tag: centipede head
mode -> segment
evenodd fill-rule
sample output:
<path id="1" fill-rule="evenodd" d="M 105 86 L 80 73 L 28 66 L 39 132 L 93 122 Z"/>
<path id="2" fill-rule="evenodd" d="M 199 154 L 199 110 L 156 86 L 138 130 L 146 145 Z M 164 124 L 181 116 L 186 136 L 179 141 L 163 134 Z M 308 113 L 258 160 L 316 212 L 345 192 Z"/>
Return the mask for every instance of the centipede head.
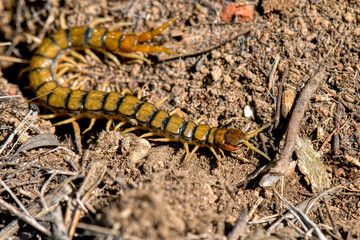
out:
<path id="1" fill-rule="evenodd" d="M 224 140 L 223 144 L 221 148 L 231 152 L 235 151 L 239 149 L 241 145 L 245 145 L 246 146 L 250 149 L 258 153 L 264 157 L 271 162 L 272 161 L 270 157 L 268 156 L 263 152 L 251 144 L 248 140 L 254 137 L 272 124 L 273 120 L 260 128 L 256 130 L 246 134 L 241 131 L 242 130 L 236 129 L 231 129 L 227 130 L 224 134 Z"/>
<path id="2" fill-rule="evenodd" d="M 224 143 L 222 147 L 221 148 L 231 152 L 234 151 L 238 150 L 243 143 L 244 143 L 245 137 L 246 136 L 241 130 L 237 129 L 229 129 L 225 132 L 224 137 Z"/>

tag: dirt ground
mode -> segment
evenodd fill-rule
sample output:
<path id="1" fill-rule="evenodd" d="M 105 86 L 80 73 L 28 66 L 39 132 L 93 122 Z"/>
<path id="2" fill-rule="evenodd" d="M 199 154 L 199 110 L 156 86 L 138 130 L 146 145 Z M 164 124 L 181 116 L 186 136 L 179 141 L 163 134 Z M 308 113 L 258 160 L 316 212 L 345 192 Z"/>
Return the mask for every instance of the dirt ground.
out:
<path id="1" fill-rule="evenodd" d="M 272 0 L 241 3 L 218 0 L 118 1 L 97 0 L 71 1 L 23 1 L 0 0 L 0 177 L 0 239 L 70 238 L 124 239 L 360 239 L 360 2 L 356 0 L 292 1 Z M 77 79 L 78 72 L 67 72 L 59 81 L 72 88 L 91 89 L 120 92 L 125 89 L 140 93 L 143 99 L 155 104 L 169 95 L 160 108 L 169 111 L 180 109 L 184 118 L 188 120 L 205 119 L 201 122 L 214 127 L 238 128 L 245 132 L 259 128 L 276 116 L 279 122 L 250 141 L 276 161 L 282 158 L 287 142 L 297 135 L 308 142 L 310 147 L 301 146 L 290 152 L 291 161 L 284 177 L 268 188 L 262 183 L 269 174 L 261 173 L 249 181 L 243 180 L 268 163 L 265 158 L 244 146 L 235 155 L 225 152 L 220 167 L 208 147 L 199 149 L 188 164 L 183 164 L 185 150 L 182 144 L 174 142 L 166 143 L 137 139 L 145 132 L 137 131 L 121 135 L 121 132 L 105 131 L 106 121 L 100 119 L 91 130 L 84 134 L 78 134 L 78 129 L 85 130 L 91 121 L 84 119 L 73 125 L 52 126 L 62 119 L 44 120 L 39 115 L 52 113 L 32 103 L 19 104 L 35 96 L 29 86 L 27 72 L 19 77 L 20 70 L 26 68 L 33 53 L 44 38 L 60 29 L 61 15 L 69 28 L 88 24 L 98 18 L 111 17 L 110 21 L 100 24 L 104 28 L 120 22 L 131 23 L 125 27 L 119 27 L 125 32 L 146 32 L 177 16 L 177 21 L 148 44 L 163 45 L 180 54 L 180 58 L 165 54 L 142 54 L 153 62 L 149 65 L 139 60 L 121 59 L 121 68 L 100 53 L 96 53 L 103 63 L 97 62 L 93 57 L 80 50 L 87 63 L 79 63 L 81 80 Z M 324 69 L 319 85 L 310 96 L 310 101 L 304 112 L 297 113 L 294 109 L 307 85 L 320 70 Z M 300 123 L 294 136 L 286 135 L 291 117 L 297 115 Z M 308 157 L 312 162 L 309 167 L 303 167 Z M 291 209 L 293 215 L 287 212 L 291 204 L 297 207 Z M 319 170 L 320 183 L 314 175 Z M 128 124 L 120 129 L 129 129 Z"/>

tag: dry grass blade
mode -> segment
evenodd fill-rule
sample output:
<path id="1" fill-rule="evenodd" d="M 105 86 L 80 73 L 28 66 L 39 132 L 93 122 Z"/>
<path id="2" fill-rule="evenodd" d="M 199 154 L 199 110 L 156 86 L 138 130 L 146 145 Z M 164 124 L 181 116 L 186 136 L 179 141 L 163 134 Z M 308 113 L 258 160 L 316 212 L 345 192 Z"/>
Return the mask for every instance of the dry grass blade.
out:
<path id="1" fill-rule="evenodd" d="M 5 201 L 1 198 L 0 199 L 0 205 L 1 205 L 17 217 L 35 228 L 44 234 L 50 237 L 51 237 L 52 233 L 34 219 L 33 217 L 29 216 L 26 214 L 24 214 L 16 209 L 15 207 Z"/>
<path id="2" fill-rule="evenodd" d="M 245 208 L 241 213 L 233 229 L 228 235 L 228 240 L 234 240 L 238 239 L 243 235 L 246 230 L 247 222 L 247 211 Z"/>
<path id="3" fill-rule="evenodd" d="M 327 240 L 327 239 L 315 223 L 308 218 L 301 210 L 297 208 L 286 199 L 274 189 L 275 194 L 277 195 L 284 204 L 287 209 L 294 215 L 301 224 L 305 231 L 308 232 L 313 230 L 318 238 L 321 240 Z"/>
<path id="4" fill-rule="evenodd" d="M 71 186 L 69 182 L 78 177 L 71 177 L 61 185 L 54 191 L 50 193 L 45 196 L 45 201 L 47 205 L 49 208 L 53 206 L 58 204 L 73 191 Z M 5 227 L 0 231 L 0 240 L 4 240 L 8 239 L 16 233 L 20 228 L 19 222 L 18 220 L 14 220 Z M 37 219 L 47 213 L 46 212 L 42 212 L 43 208 L 40 202 L 38 201 L 31 204 L 30 205 L 27 209 L 31 216 L 36 216 Z"/>
<path id="5" fill-rule="evenodd" d="M 340 192 L 341 191 L 347 186 L 351 184 L 351 182 L 347 182 L 347 183 L 340 185 L 325 191 L 317 195 L 302 202 L 295 207 L 306 214 L 311 211 L 313 211 L 317 209 L 319 205 L 315 205 L 318 200 L 322 198 L 325 198 L 330 199 Z M 290 218 L 288 219 L 293 219 L 294 215 L 290 212 L 288 212 L 271 225 L 267 230 L 267 234 L 269 234 L 285 219 Z"/>
<path id="6" fill-rule="evenodd" d="M 7 146 L 8 145 L 11 143 L 14 138 L 20 131 L 25 124 L 27 124 L 28 121 L 32 122 L 34 118 L 37 114 L 38 113 L 30 108 L 29 112 L 28 112 L 24 118 L 14 131 L 13 131 L 7 139 L 6 141 L 0 149 L 0 156 L 1 154 Z"/>
<path id="7" fill-rule="evenodd" d="M 25 141 L 17 150 L 14 155 L 15 155 L 22 151 L 27 151 L 35 148 L 53 146 L 59 146 L 61 145 L 59 141 L 57 139 L 56 135 L 45 133 L 44 134 L 40 134 L 32 137 Z"/>

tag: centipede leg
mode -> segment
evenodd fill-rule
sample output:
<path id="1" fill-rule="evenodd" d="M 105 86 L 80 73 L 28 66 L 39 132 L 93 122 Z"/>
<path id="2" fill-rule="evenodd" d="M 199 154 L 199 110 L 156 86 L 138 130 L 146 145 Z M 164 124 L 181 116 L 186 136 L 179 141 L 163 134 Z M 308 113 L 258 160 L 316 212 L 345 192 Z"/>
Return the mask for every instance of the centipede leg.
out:
<path id="1" fill-rule="evenodd" d="M 56 75 L 57 79 L 60 79 L 65 73 L 69 71 L 69 68 L 67 67 L 65 67 L 61 69 Z"/>
<path id="2" fill-rule="evenodd" d="M 90 130 L 91 130 L 94 125 L 96 121 L 96 118 L 91 118 L 90 123 L 88 128 L 84 130 L 82 134 L 84 134 Z"/>
<path id="3" fill-rule="evenodd" d="M 90 22 L 88 26 L 91 28 L 95 28 L 98 25 L 103 23 L 110 22 L 114 20 L 113 17 L 108 17 L 106 18 L 98 18 Z"/>
<path id="4" fill-rule="evenodd" d="M 185 115 L 185 113 L 183 112 L 178 108 L 174 109 L 173 111 L 169 112 L 170 117 L 171 116 L 176 114 L 177 115 L 181 117 L 184 117 Z"/>
<path id="5" fill-rule="evenodd" d="M 110 128 L 113 122 L 113 119 L 108 119 L 108 121 L 106 125 L 106 131 L 109 132 L 110 130 Z"/>
<path id="6" fill-rule="evenodd" d="M 195 152 L 199 149 L 199 145 L 195 145 L 195 146 L 191 152 L 185 156 L 184 163 L 185 165 L 188 164 L 189 161 Z M 185 147 L 185 144 L 184 145 Z"/>
<path id="7" fill-rule="evenodd" d="M 171 93 L 170 93 L 165 97 L 163 98 L 154 105 L 158 108 L 171 96 Z"/>
<path id="8" fill-rule="evenodd" d="M 63 29 L 68 29 L 68 27 L 66 23 L 66 20 L 65 15 L 71 12 L 69 11 L 62 11 L 60 14 L 59 21 L 60 19 L 60 28 Z"/>
<path id="9" fill-rule="evenodd" d="M 220 170 L 221 168 L 221 158 L 214 148 L 213 147 L 209 147 L 209 148 L 211 151 L 215 156 L 217 160 L 218 169 Z"/>
<path id="10" fill-rule="evenodd" d="M 96 59 L 94 60 L 100 64 L 104 64 L 103 63 L 99 57 L 90 49 L 86 48 L 88 49 L 85 49 L 85 53 L 94 59 Z"/>
<path id="11" fill-rule="evenodd" d="M 26 68 L 20 70 L 19 74 L 18 75 L 18 80 L 21 78 L 24 73 L 30 70 L 30 67 L 26 67 Z"/>
<path id="12" fill-rule="evenodd" d="M 152 137 L 150 136 L 155 136 L 156 134 L 152 132 L 148 132 L 150 133 L 146 133 L 140 136 L 139 139 L 143 138 Z"/>
<path id="13" fill-rule="evenodd" d="M 125 130 L 120 133 L 122 135 L 126 133 L 128 133 L 134 131 L 141 129 L 140 128 L 136 126 L 129 128 Z"/>
<path id="14" fill-rule="evenodd" d="M 195 124 L 198 124 L 202 121 L 206 119 L 205 117 L 201 117 L 193 122 L 197 123 Z"/>
<path id="15" fill-rule="evenodd" d="M 126 122 L 120 122 L 115 126 L 114 131 L 118 131 L 119 128 L 126 124 Z"/>
<path id="16" fill-rule="evenodd" d="M 62 56 L 60 57 L 58 62 L 60 63 L 61 62 L 67 62 L 78 68 L 79 68 L 77 62 L 71 58 L 68 57 L 64 55 L 65 56 Z"/>
<path id="17" fill-rule="evenodd" d="M 44 115 L 39 115 L 40 118 L 45 119 L 51 119 L 55 118 L 59 116 L 58 114 L 48 114 Z"/>
<path id="18" fill-rule="evenodd" d="M 104 55 L 114 62 L 118 68 L 121 68 L 121 64 L 117 57 L 113 54 L 109 52 L 105 51 L 101 51 Z"/>
<path id="19" fill-rule="evenodd" d="M 88 65 L 88 64 L 84 56 L 80 54 L 74 50 L 71 50 L 69 53 L 70 55 L 76 58 L 83 63 Z"/>
<path id="20" fill-rule="evenodd" d="M 67 119 L 56 123 L 52 125 L 57 126 L 71 123 L 74 121 L 78 120 L 78 118 L 74 117 Z"/>

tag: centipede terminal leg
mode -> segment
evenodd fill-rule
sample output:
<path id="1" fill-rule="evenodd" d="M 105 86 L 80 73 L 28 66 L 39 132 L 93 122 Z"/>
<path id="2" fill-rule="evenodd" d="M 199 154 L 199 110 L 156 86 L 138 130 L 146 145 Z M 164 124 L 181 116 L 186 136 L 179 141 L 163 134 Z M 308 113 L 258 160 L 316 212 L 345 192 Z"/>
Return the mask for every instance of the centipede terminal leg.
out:
<path id="1" fill-rule="evenodd" d="M 162 52 L 173 55 L 178 56 L 178 54 L 171 50 L 162 46 L 158 46 L 142 45 L 138 45 L 134 46 L 133 50 L 136 51 L 149 53 L 152 52 Z"/>
<path id="2" fill-rule="evenodd" d="M 169 27 L 172 23 L 178 19 L 178 17 L 174 17 L 166 22 L 161 26 L 149 32 L 142 33 L 136 36 L 137 43 L 138 42 L 140 43 L 145 42 L 151 40 L 157 35 L 161 34 L 165 29 Z"/>
<path id="3" fill-rule="evenodd" d="M 133 53 L 118 52 L 117 54 L 125 58 L 139 59 L 147 63 L 147 64 L 151 64 L 151 61 L 148 59 L 137 54 Z"/>

